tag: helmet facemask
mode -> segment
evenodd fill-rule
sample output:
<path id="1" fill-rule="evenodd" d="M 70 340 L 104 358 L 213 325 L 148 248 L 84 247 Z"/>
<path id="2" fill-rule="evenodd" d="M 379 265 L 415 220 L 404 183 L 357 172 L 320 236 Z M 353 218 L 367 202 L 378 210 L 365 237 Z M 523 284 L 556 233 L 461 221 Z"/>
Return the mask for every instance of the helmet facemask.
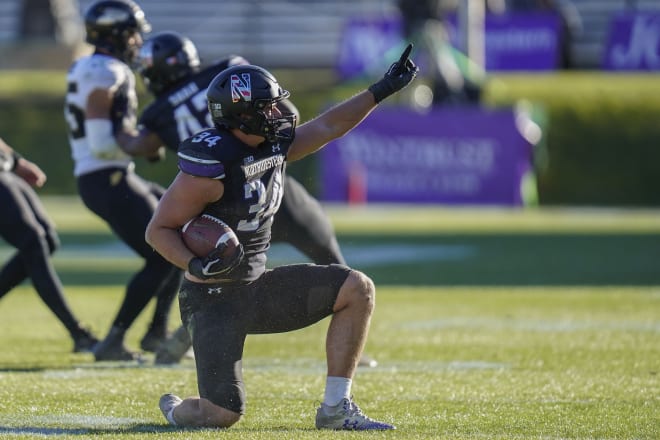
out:
<path id="1" fill-rule="evenodd" d="M 275 107 L 279 101 L 288 97 L 290 92 L 284 91 L 285 93 L 278 100 L 256 100 L 252 106 L 256 109 L 250 114 L 239 115 L 241 123 L 238 128 L 245 133 L 262 136 L 270 143 L 274 143 L 281 140 L 292 140 L 294 129 L 297 121 L 295 115 L 283 115 L 277 111 L 278 116 L 273 115 L 273 110 L 268 111 L 268 107 Z"/>

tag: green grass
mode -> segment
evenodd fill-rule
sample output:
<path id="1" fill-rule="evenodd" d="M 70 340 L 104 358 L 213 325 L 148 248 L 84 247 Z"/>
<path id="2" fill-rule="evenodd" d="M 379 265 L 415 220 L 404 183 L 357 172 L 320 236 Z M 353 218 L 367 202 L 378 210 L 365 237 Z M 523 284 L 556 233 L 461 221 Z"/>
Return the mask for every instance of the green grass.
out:
<path id="1" fill-rule="evenodd" d="M 18 288 L 0 301 L 3 336 L 0 340 L 0 438 L 17 439 L 308 439 L 352 438 L 449 439 L 656 439 L 660 437 L 660 278 L 657 268 L 660 231 L 657 212 L 596 210 L 570 211 L 412 208 L 412 217 L 403 215 L 404 209 L 328 207 L 348 255 L 378 282 L 377 305 L 366 351 L 378 359 L 378 368 L 358 370 L 353 389 L 356 400 L 369 415 L 396 423 L 397 431 L 385 433 L 339 433 L 315 431 L 313 424 L 314 411 L 323 394 L 325 321 L 294 333 L 248 337 L 244 365 L 249 410 L 242 422 L 226 431 L 175 429 L 166 425 L 156 405 L 160 394 L 170 391 L 189 396 L 196 393 L 194 364 L 190 359 L 175 367 L 155 367 L 149 354 L 145 364 L 94 363 L 91 354 L 72 354 L 67 334 L 27 284 Z M 88 215 L 74 199 L 46 199 L 47 207 L 57 222 L 65 245 L 56 258 L 72 308 L 99 334 L 106 331 L 122 297 L 123 281 L 138 260 L 123 252 L 107 251 L 115 242 L 103 225 Z M 472 250 L 455 258 L 399 257 L 399 264 L 377 260 L 402 251 L 404 245 L 423 253 L 435 248 Z M 151 309 L 144 312 L 128 333 L 128 343 L 135 348 L 148 325 Z M 372 249 L 371 262 L 358 249 Z M 180 319 L 175 309 L 171 322 L 173 328 Z M 281 252 L 276 261 L 284 261 L 291 256 Z M 10 251 L 0 246 L 0 259 Z"/>
<path id="2" fill-rule="evenodd" d="M 381 286 L 367 351 L 379 358 L 378 368 L 359 370 L 354 387 L 356 399 L 370 415 L 397 423 L 398 431 L 386 434 L 351 434 L 352 437 L 419 439 L 442 438 L 657 439 L 660 402 L 660 348 L 658 343 L 660 298 L 659 288 L 422 288 Z M 175 368 L 156 368 L 149 363 L 131 368 L 117 364 L 98 365 L 86 354 L 70 354 L 67 336 L 27 287 L 3 300 L 0 316 L 5 330 L 1 343 L 0 436 L 12 434 L 10 438 L 29 438 L 38 433 L 60 434 L 56 438 L 191 438 L 192 433 L 175 431 L 164 425 L 156 404 L 161 392 L 172 391 L 186 395 L 195 394 L 195 376 L 191 360 Z M 315 404 L 321 399 L 324 373 L 323 354 L 324 322 L 295 333 L 249 337 L 245 355 L 245 376 L 248 392 L 248 414 L 241 423 L 222 434 L 207 429 L 195 433 L 194 438 L 332 438 L 338 434 L 317 433 L 312 427 Z M 91 286 L 67 289 L 72 305 L 98 329 L 105 329 L 119 299 L 120 285 L 103 288 Z M 147 324 L 142 318 L 129 334 L 131 344 L 136 344 Z"/>
<path id="3" fill-rule="evenodd" d="M 528 285 L 581 285 L 660 286 L 660 271 L 657 266 L 660 256 L 660 224 L 657 210 L 565 209 L 535 209 L 455 208 L 392 206 L 349 207 L 327 206 L 348 263 L 369 273 L 378 284 L 399 285 L 496 285 L 505 286 Z M 49 197 L 44 199 L 47 208 L 58 226 L 64 247 L 55 257 L 56 266 L 64 282 L 69 285 L 114 284 L 125 282 L 140 262 L 129 250 L 110 235 L 106 226 L 72 197 Z M 296 257 L 274 251 L 271 255 L 271 264 L 280 264 Z M 0 259 L 8 252 L 0 247 Z M 89 259 L 90 252 L 97 258 Z"/>

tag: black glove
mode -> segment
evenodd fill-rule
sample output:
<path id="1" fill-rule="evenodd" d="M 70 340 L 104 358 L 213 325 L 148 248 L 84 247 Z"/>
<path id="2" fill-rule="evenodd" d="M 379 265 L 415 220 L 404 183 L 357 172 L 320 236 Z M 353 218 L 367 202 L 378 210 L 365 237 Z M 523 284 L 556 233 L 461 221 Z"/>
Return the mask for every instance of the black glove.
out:
<path id="1" fill-rule="evenodd" d="M 398 61 L 392 64 L 382 79 L 371 85 L 368 89 L 374 96 L 376 104 L 380 102 L 391 95 L 407 86 L 417 75 L 419 69 L 409 57 L 413 46 L 409 43 Z"/>
<path id="2" fill-rule="evenodd" d="M 243 244 L 239 244 L 233 256 L 229 258 L 222 258 L 221 255 L 224 249 L 221 247 L 213 251 L 203 258 L 197 257 L 191 259 L 188 264 L 188 272 L 196 277 L 201 279 L 220 278 L 228 274 L 240 264 L 244 255 Z"/>

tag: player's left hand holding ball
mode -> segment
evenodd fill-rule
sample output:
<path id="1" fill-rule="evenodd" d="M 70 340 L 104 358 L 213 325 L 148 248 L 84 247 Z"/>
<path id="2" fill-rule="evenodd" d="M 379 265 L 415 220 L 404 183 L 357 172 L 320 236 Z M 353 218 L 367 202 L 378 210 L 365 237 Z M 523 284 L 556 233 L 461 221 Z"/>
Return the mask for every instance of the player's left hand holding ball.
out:
<path id="1" fill-rule="evenodd" d="M 188 221 L 181 229 L 181 236 L 184 243 L 196 256 L 188 262 L 188 272 L 199 279 L 221 278 L 227 275 L 241 263 L 244 253 L 243 247 L 235 233 L 227 224 L 215 216 L 207 214 L 203 214 Z"/>
<path id="2" fill-rule="evenodd" d="M 419 69 L 410 58 L 413 45 L 409 43 L 398 61 L 392 64 L 381 80 L 371 85 L 368 89 L 374 96 L 376 104 L 407 86 L 409 83 L 413 81 L 419 71 Z"/>
<path id="3" fill-rule="evenodd" d="M 220 278 L 228 274 L 240 264 L 244 256 L 243 246 L 239 243 L 231 256 L 223 256 L 224 249 L 217 249 L 208 254 L 206 257 L 195 257 L 191 259 L 188 265 L 188 272 L 197 278 L 204 279 Z"/>

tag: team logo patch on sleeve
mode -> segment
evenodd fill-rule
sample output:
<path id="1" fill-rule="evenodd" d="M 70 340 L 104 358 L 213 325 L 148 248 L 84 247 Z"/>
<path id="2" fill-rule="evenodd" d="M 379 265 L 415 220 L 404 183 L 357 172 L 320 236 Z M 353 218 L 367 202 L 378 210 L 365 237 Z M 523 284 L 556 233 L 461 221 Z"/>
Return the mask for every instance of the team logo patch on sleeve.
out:
<path id="1" fill-rule="evenodd" d="M 251 91 L 251 81 L 249 73 L 244 73 L 239 75 L 237 74 L 232 74 L 230 78 L 231 86 L 232 101 L 235 103 L 241 101 L 251 101 L 252 94 Z"/>

